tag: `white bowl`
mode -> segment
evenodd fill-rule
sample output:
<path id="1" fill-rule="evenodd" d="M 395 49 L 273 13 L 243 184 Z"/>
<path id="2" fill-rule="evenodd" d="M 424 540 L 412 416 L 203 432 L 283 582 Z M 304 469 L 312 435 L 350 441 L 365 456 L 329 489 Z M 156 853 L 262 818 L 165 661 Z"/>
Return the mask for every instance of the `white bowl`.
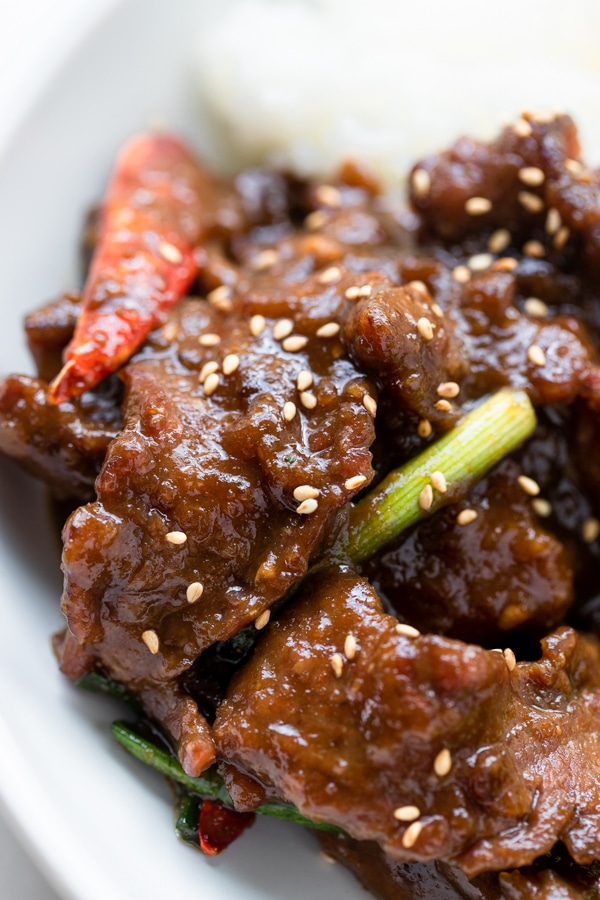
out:
<path id="1" fill-rule="evenodd" d="M 58 604 L 61 590 L 59 543 L 52 533 L 44 491 L 7 460 L 0 460 L 0 796 L 5 809 L 59 894 L 75 900 L 162 900 L 166 897 L 304 900 L 308 897 L 363 898 L 365 894 L 348 873 L 321 860 L 315 839 L 298 826 L 260 821 L 220 858 L 210 860 L 177 841 L 174 834 L 171 796 L 162 778 L 130 758 L 113 742 L 107 726 L 124 710 L 104 699 L 78 692 L 58 673 L 48 637 L 62 625 Z M 2 242 L 0 376 L 12 371 L 34 372 L 22 338 L 22 315 L 74 283 L 78 238 L 86 209 L 98 199 L 118 144 L 158 114 L 213 156 L 217 150 L 199 104 L 191 68 L 199 33 L 217 12 L 210 0 L 131 0 L 117 4 L 65 54 L 59 70 L 41 74 L 36 96 L 0 152 L 0 231 Z"/>
<path id="2" fill-rule="evenodd" d="M 127 756 L 111 739 L 108 724 L 123 711 L 105 699 L 78 692 L 59 674 L 49 646 L 49 636 L 62 625 L 58 605 L 61 588 L 58 540 L 53 536 L 43 491 L 7 460 L 0 460 L 0 801 L 59 893 L 74 900 L 160 900 L 176 896 L 214 900 L 306 900 L 312 898 L 360 900 L 366 896 L 350 874 L 321 860 L 314 838 L 298 826 L 261 820 L 220 858 L 207 859 L 174 839 L 171 796 L 162 778 Z M 74 283 L 78 241 L 85 211 L 98 200 L 116 149 L 128 135 L 159 117 L 184 134 L 213 162 L 223 151 L 198 99 L 194 59 L 201 32 L 232 0 L 107 0 L 107 11 L 75 45 L 65 49 L 61 66 L 39 74 L 35 95 L 0 149 L 0 230 L 2 250 L 0 376 L 12 371 L 32 372 L 21 330 L 22 315 Z M 591 8 L 590 0 L 573 4 L 580 13 Z"/>

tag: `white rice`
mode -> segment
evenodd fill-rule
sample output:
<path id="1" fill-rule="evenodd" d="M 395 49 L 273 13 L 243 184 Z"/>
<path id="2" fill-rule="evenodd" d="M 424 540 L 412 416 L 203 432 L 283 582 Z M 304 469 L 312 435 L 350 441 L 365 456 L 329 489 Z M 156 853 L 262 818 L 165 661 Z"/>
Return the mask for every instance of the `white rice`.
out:
<path id="1" fill-rule="evenodd" d="M 467 0 L 323 0 L 319 3 L 243 0 L 231 4 L 204 36 L 200 49 L 200 85 L 206 100 L 226 131 L 235 166 L 267 162 L 292 168 L 301 174 L 329 178 L 343 159 L 354 156 L 367 161 L 390 188 L 399 185 L 411 164 L 423 155 L 445 147 L 460 134 L 491 138 L 502 120 L 513 119 L 523 110 L 566 110 L 578 121 L 588 161 L 600 161 L 600 4 L 595 0 L 504 0 L 498 4 Z"/>

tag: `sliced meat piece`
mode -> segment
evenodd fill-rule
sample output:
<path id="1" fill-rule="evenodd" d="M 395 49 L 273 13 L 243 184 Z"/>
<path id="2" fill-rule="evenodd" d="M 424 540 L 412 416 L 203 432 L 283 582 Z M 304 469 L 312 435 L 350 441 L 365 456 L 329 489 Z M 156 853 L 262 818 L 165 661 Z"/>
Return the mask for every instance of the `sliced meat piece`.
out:
<path id="1" fill-rule="evenodd" d="M 369 561 L 363 571 L 395 614 L 426 632 L 437 632 L 488 646 L 507 640 L 506 633 L 516 630 L 540 636 L 562 621 L 573 599 L 573 571 L 563 545 L 543 527 L 531 507 L 531 499 L 517 483 L 523 471 L 515 461 L 506 460 L 473 488 L 467 501 L 459 506 L 452 506 L 425 520 L 407 535 Z M 457 517 L 463 509 L 473 510 L 477 518 L 464 524 Z"/>
<path id="2" fill-rule="evenodd" d="M 597 354 L 581 320 L 571 315 L 558 315 L 539 318 L 528 315 L 517 308 L 516 297 L 518 274 L 491 270 L 474 276 L 462 289 L 457 308 L 452 316 L 457 322 L 456 328 L 468 358 L 468 373 L 462 385 L 464 397 L 477 397 L 506 385 L 526 389 L 534 404 L 571 403 L 589 382 L 590 374 L 596 371 Z"/>
<path id="3" fill-rule="evenodd" d="M 531 120 L 506 127 L 492 143 L 484 143 L 465 137 L 460 138 L 449 150 L 428 157 L 416 164 L 411 175 L 411 201 L 422 217 L 429 232 L 445 241 L 460 241 L 484 229 L 490 232 L 495 228 L 506 228 L 516 243 L 538 225 L 543 234 L 546 211 L 555 206 L 553 189 L 556 181 L 565 171 L 565 160 L 579 157 L 579 144 L 575 127 L 569 116 L 558 116 L 550 122 L 539 123 Z M 425 171 L 429 177 L 427 190 L 419 189 L 419 176 L 415 177 L 416 171 Z"/>
<path id="4" fill-rule="evenodd" d="M 205 648 L 232 635 L 266 611 L 298 579 L 335 531 L 337 513 L 362 485 L 345 487 L 353 476 L 372 477 L 369 447 L 374 437 L 373 409 L 365 397 L 375 390 L 344 356 L 337 336 L 317 336 L 318 321 L 284 338 L 295 322 L 260 321 L 234 312 L 225 317 L 204 301 L 189 299 L 181 304 L 124 372 L 127 387 L 123 429 L 113 442 L 96 484 L 98 501 L 75 511 L 64 531 L 65 588 L 62 606 L 72 633 L 81 644 L 92 648 L 96 663 L 138 692 L 153 690 L 186 672 Z M 312 384 L 297 385 L 300 373 L 311 373 Z"/>
<path id="5" fill-rule="evenodd" d="M 89 393 L 58 408 L 47 403 L 46 394 L 48 385 L 44 380 L 14 375 L 0 383 L 0 451 L 15 460 L 32 474 L 46 482 L 57 499 L 78 498 L 81 502 L 90 499 L 94 493 L 94 483 L 106 455 L 108 446 L 121 426 L 120 409 L 114 397 L 104 393 Z"/>
<path id="6" fill-rule="evenodd" d="M 482 900 L 486 896 L 470 882 L 461 870 L 444 862 L 427 862 L 403 863 L 392 859 L 384 854 L 379 846 L 373 842 L 353 840 L 346 835 L 316 832 L 323 849 L 328 856 L 348 867 L 369 893 L 379 900 Z"/>
<path id="7" fill-rule="evenodd" d="M 489 235 L 499 227 L 509 232 L 508 248 L 515 250 L 532 238 L 541 244 L 542 255 L 580 265 L 581 269 L 597 283 L 600 275 L 600 170 L 591 171 L 580 161 L 580 148 L 576 128 L 568 116 L 560 115 L 544 122 L 531 117 L 506 128 L 494 142 L 487 144 L 461 137 L 447 152 L 425 158 L 413 168 L 411 200 L 422 217 L 428 233 L 447 242 L 466 241 L 481 233 Z M 427 189 L 417 187 L 424 179 L 414 174 L 419 170 L 426 171 Z"/>
<path id="8" fill-rule="evenodd" d="M 443 862 L 415 863 L 400 863 L 385 855 L 375 843 L 354 841 L 346 836 L 319 832 L 318 837 L 327 854 L 350 868 L 367 890 L 380 900 L 596 900 L 600 893 L 600 868 L 597 862 L 587 867 L 575 864 L 560 844 L 551 853 L 535 861 L 533 866 L 500 873 L 486 873 L 469 881 L 460 869 Z"/>
<path id="9" fill-rule="evenodd" d="M 345 326 L 344 339 L 350 354 L 357 362 L 382 380 L 385 390 L 400 407 L 432 422 L 450 424 L 458 418 L 458 412 L 447 408 L 448 400 L 441 404 L 438 388 L 448 382 L 455 382 L 464 376 L 466 362 L 460 340 L 455 336 L 453 322 L 441 312 L 424 286 L 414 283 L 399 287 L 381 287 L 356 304 L 349 316 Z"/>
<path id="10" fill-rule="evenodd" d="M 562 838 L 576 862 L 588 863 L 600 854 L 600 763 L 596 750 L 600 733 L 600 648 L 567 627 L 545 638 L 540 662 L 515 664 L 514 657 L 433 635 L 410 638 L 397 631 L 395 618 L 382 614 L 380 602 L 368 582 L 350 573 L 331 571 L 306 587 L 303 598 L 270 627 L 246 668 L 235 677 L 215 720 L 214 735 L 220 757 L 278 790 L 280 795 L 312 819 L 334 823 L 358 840 L 376 840 L 391 857 L 401 862 L 443 860 L 458 864 L 470 878 L 486 871 L 529 864 Z"/>
<path id="11" fill-rule="evenodd" d="M 35 361 L 39 378 L 49 382 L 62 368 L 62 353 L 72 336 L 81 307 L 81 295 L 77 293 L 66 293 L 37 310 L 27 315 L 25 319 L 25 330 L 28 346 Z"/>

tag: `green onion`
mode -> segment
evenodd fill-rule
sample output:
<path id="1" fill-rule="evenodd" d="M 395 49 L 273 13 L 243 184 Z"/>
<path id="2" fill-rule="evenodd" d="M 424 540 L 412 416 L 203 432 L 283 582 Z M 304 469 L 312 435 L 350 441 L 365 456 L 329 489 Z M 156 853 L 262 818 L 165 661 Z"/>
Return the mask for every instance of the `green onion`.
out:
<path id="1" fill-rule="evenodd" d="M 177 834 L 181 840 L 197 847 L 199 846 L 199 836 L 198 831 L 201 800 L 198 796 L 183 791 L 182 793 L 178 808 L 178 813 L 175 827 Z"/>
<path id="2" fill-rule="evenodd" d="M 405 465 L 391 472 L 373 492 L 354 506 L 351 511 L 346 552 L 353 563 L 363 562 L 409 527 L 444 506 L 463 498 L 476 481 L 521 444 L 533 433 L 536 425 L 535 413 L 528 397 L 523 391 L 503 389 L 469 412 L 457 426 Z M 447 491 L 443 494 L 433 488 L 433 502 L 428 510 L 419 506 L 419 498 L 424 487 L 431 484 L 431 474 L 441 471 L 447 483 Z"/>
<path id="3" fill-rule="evenodd" d="M 112 732 L 117 741 L 131 754 L 135 757 L 181 785 L 188 791 L 200 797 L 218 801 L 227 807 L 234 808 L 231 798 L 215 768 L 211 768 L 196 778 L 187 775 L 176 758 L 136 732 L 131 726 L 123 722 L 115 722 L 112 726 Z M 313 821 L 300 814 L 296 808 L 286 803 L 264 803 L 254 811 L 259 814 L 295 822 L 319 830 L 340 832 L 338 828 L 327 823 Z"/>

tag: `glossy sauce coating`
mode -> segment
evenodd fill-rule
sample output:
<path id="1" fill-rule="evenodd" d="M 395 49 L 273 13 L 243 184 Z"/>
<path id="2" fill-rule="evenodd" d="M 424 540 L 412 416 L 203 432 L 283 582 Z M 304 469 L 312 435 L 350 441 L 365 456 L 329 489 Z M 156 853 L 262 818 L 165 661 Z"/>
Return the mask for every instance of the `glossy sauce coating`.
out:
<path id="1" fill-rule="evenodd" d="M 347 165 L 335 185 L 313 185 L 264 169 L 242 173 L 229 188 L 196 170 L 203 220 L 194 254 L 200 273 L 191 295 L 169 311 L 118 373 L 126 392 L 98 389 L 71 403 L 49 408 L 44 394 L 74 327 L 79 299 L 69 296 L 29 317 L 26 328 L 40 377 L 10 376 L 0 388 L 0 449 L 48 481 L 56 493 L 94 501 L 76 511 L 65 530 L 63 607 L 70 629 L 55 643 L 63 671 L 73 678 L 97 668 L 125 682 L 165 730 L 188 773 L 199 772 L 217 758 L 235 803 L 244 811 L 278 795 L 311 815 L 340 823 L 354 839 L 378 842 L 397 862 L 368 865 L 371 844 L 338 851 L 384 897 L 385 865 L 412 884 L 434 885 L 448 896 L 524 897 L 573 889 L 562 869 L 513 870 L 469 885 L 456 863 L 470 875 L 528 864 L 562 838 L 591 885 L 597 841 L 598 662 L 596 644 L 565 629 L 546 637 L 542 661 L 519 664 L 489 648 L 515 648 L 520 659 L 539 659 L 537 639 L 566 621 L 597 629 L 600 486 L 595 449 L 600 431 L 598 177 L 581 163 L 574 127 L 567 118 L 506 129 L 490 146 L 462 138 L 452 149 L 417 164 L 429 173 L 428 192 L 412 192 L 413 212 L 393 206 L 358 167 Z M 372 586 L 353 573 L 333 571 L 307 590 L 278 622 L 271 607 L 329 548 L 344 525 L 348 500 L 447 430 L 480 398 L 506 384 L 525 389 L 538 408 L 540 424 L 532 440 L 478 485 L 465 503 L 431 518 L 364 566 Z M 253 621 L 265 637 L 261 648 L 228 689 L 231 666 L 219 642 Z M 384 613 L 372 585 L 402 620 L 429 633 L 414 640 L 394 631 L 396 620 Z M 538 484 L 539 496 L 518 487 L 523 474 Z M 460 525 L 456 517 L 471 508 L 478 517 Z"/>

